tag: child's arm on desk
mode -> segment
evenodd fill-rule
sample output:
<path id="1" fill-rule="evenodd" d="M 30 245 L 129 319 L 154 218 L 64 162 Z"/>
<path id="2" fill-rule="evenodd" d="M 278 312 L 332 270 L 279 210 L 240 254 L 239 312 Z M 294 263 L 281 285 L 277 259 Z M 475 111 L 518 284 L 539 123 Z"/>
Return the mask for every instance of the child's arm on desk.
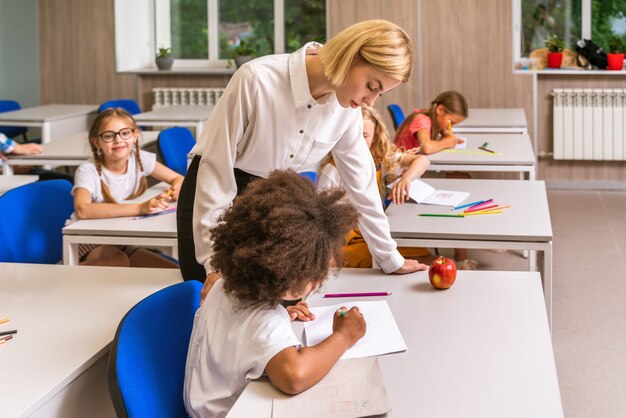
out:
<path id="1" fill-rule="evenodd" d="M 85 188 L 79 187 L 74 190 L 74 208 L 78 219 L 98 219 L 118 217 L 142 215 L 148 214 L 156 211 L 159 209 L 164 209 L 168 208 L 167 195 L 163 193 L 156 196 L 142 203 L 125 204 L 123 203 L 96 203 L 92 202 L 91 193 Z"/>
<path id="2" fill-rule="evenodd" d="M 184 177 L 159 162 L 157 162 L 151 176 L 159 180 L 170 184 L 170 188 L 168 188 L 168 197 L 170 197 L 172 201 L 177 201 L 179 193 Z"/>
<path id="3" fill-rule="evenodd" d="M 402 204 L 410 198 L 410 188 L 412 181 L 423 175 L 430 165 L 430 161 L 426 156 L 419 154 L 404 153 L 402 156 L 401 165 L 402 168 L 407 168 L 398 181 L 393 186 L 391 194 L 391 198 L 394 204 Z"/>
<path id="4" fill-rule="evenodd" d="M 455 135 L 444 131 L 443 137 L 439 140 L 432 140 L 430 137 L 430 133 L 426 130 L 421 130 L 417 133 L 420 144 L 422 153 L 427 155 L 436 153 L 441 151 L 445 149 L 453 148 L 459 143 L 463 143 L 465 140 L 460 139 Z"/>
<path id="5" fill-rule="evenodd" d="M 311 347 L 304 347 L 298 350 L 294 347 L 286 348 L 274 356 L 267 364 L 266 372 L 272 383 L 283 392 L 290 394 L 297 394 L 311 387 L 321 380 L 331 369 L 344 352 L 365 335 L 366 325 L 364 318 L 357 307 L 353 307 L 342 315 L 337 311 L 333 319 L 333 333 L 318 345 Z"/>

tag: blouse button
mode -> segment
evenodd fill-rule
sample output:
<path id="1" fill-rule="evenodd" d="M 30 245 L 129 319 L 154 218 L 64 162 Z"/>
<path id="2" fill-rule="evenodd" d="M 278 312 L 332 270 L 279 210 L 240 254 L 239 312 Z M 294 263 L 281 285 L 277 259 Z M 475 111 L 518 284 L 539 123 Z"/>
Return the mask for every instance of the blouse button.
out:
<path id="1" fill-rule="evenodd" d="M 299 132 L 300 134 L 304 134 L 302 133 L 305 131 L 301 130 Z"/>
<path id="2" fill-rule="evenodd" d="M 294 154 L 290 154 L 290 158 L 294 159 L 292 158 L 294 158 Z"/>
<path id="3" fill-rule="evenodd" d="M 308 104 L 307 107 L 308 108 L 310 109 L 312 106 L 311 104 Z"/>

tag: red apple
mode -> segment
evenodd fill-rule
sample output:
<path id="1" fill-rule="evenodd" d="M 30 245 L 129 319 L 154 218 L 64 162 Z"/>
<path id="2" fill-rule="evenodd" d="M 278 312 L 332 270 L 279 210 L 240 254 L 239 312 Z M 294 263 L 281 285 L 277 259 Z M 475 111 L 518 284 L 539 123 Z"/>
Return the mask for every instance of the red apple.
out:
<path id="1" fill-rule="evenodd" d="M 456 266 L 453 260 L 441 256 L 430 263 L 429 275 L 429 279 L 432 286 L 438 289 L 447 289 L 451 287 L 455 281 L 457 272 Z"/>

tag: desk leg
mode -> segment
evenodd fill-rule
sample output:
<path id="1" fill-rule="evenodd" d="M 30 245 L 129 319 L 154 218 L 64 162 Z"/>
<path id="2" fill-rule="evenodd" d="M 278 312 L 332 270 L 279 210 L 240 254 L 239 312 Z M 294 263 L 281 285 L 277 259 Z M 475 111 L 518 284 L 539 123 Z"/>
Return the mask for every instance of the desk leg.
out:
<path id="1" fill-rule="evenodd" d="M 529 263 L 529 271 L 537 271 L 537 252 L 534 250 L 524 250 L 524 255 L 525 259 L 527 256 Z"/>
<path id="2" fill-rule="evenodd" d="M 5 164 L 2 165 L 3 173 L 3 175 L 10 176 L 14 175 L 13 167 L 10 165 L 5 163 Z"/>
<path id="3" fill-rule="evenodd" d="M 550 330 L 552 330 L 552 254 L 552 242 L 548 242 L 545 247 L 543 253 L 544 260 L 543 265 L 544 295 L 545 299 L 547 314 Z"/>
<path id="4" fill-rule="evenodd" d="M 42 144 L 51 142 L 51 126 L 50 122 L 44 122 L 41 127 L 41 138 Z"/>
<path id="5" fill-rule="evenodd" d="M 79 265 L 78 248 L 79 244 L 71 242 L 70 241 L 67 236 L 63 236 L 63 265 Z"/>
<path id="6" fill-rule="evenodd" d="M 531 170 L 530 169 L 528 173 L 529 177 L 529 180 L 533 181 L 536 180 L 536 166 L 537 165 L 533 166 Z"/>

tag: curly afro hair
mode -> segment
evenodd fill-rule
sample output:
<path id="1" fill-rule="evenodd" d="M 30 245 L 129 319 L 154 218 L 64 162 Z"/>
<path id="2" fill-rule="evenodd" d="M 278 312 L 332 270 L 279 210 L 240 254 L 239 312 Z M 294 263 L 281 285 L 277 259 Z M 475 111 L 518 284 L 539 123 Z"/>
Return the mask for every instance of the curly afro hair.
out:
<path id="1" fill-rule="evenodd" d="M 299 294 L 309 283 L 321 283 L 327 277 L 332 260 L 336 266 L 342 265 L 342 250 L 345 235 L 355 226 L 358 217 L 357 210 L 344 198 L 345 192 L 339 189 L 317 193 L 312 182 L 292 171 L 275 170 L 265 179 L 255 180 L 249 184 L 245 191 L 223 215 L 219 224 L 211 229 L 214 252 L 211 265 L 223 275 L 225 294 L 234 299 L 236 307 L 273 307 L 281 302 L 284 294 L 288 291 Z"/>

